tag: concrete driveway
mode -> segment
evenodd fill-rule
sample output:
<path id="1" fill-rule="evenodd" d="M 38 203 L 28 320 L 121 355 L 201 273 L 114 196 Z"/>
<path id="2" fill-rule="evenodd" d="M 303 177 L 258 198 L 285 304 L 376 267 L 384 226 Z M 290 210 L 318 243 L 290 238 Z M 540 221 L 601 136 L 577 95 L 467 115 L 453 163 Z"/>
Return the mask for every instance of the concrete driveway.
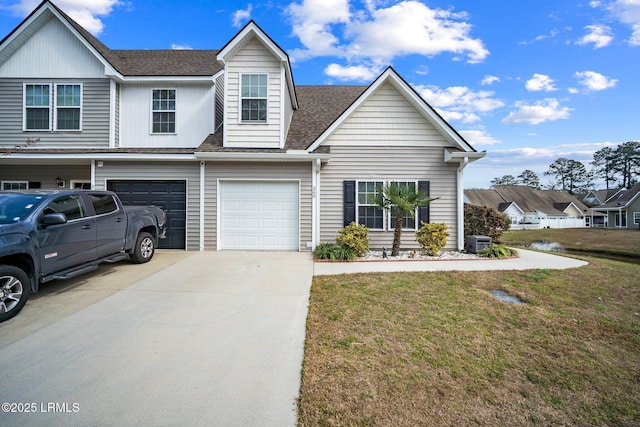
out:
<path id="1" fill-rule="evenodd" d="M 53 283 L 35 295 L 17 317 L 0 325 L 0 404 L 0 426 L 100 425 L 143 425 L 280 426 L 295 425 L 308 300 L 313 271 L 310 253 L 274 252 L 201 252 L 159 251 L 151 263 L 143 265 L 120 264 L 102 267 L 98 271 L 70 281 Z"/>

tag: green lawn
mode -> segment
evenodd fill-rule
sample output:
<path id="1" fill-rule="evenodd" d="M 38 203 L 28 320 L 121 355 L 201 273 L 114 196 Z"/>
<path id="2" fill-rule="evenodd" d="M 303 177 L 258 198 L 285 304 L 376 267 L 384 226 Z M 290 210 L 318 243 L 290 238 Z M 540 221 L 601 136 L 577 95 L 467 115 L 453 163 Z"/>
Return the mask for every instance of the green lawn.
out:
<path id="1" fill-rule="evenodd" d="M 495 271 L 466 273 L 456 272 L 351 275 L 316 277 L 312 285 L 298 422 L 303 426 L 336 425 L 432 426 L 469 425 L 551 425 L 638 426 L 640 422 L 640 264 L 587 257 L 589 266 L 565 271 L 539 270 L 516 272 Z M 499 288 L 526 301 L 527 305 L 515 306 L 498 301 L 486 291 Z"/>

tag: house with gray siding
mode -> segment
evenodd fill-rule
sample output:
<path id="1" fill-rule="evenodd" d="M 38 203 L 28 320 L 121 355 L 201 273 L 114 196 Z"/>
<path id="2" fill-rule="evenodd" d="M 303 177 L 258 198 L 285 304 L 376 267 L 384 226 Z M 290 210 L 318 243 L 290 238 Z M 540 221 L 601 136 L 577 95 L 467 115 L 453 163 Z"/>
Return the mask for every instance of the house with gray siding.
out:
<path id="1" fill-rule="evenodd" d="M 368 196 L 387 183 L 398 182 L 427 192 L 438 200 L 405 220 L 402 248 L 418 248 L 413 236 L 421 221 L 448 223 L 450 234 L 448 249 L 463 249 L 463 172 L 467 164 L 483 157 L 430 106 L 391 66 L 368 86 L 295 86 L 288 54 L 252 20 L 219 50 L 110 50 L 50 1 L 44 1 L 0 43 L 0 189 L 43 188 L 77 188 L 108 189 L 117 192 L 126 204 L 156 204 L 168 211 L 169 234 L 160 247 L 193 250 L 310 250 L 320 242 L 333 240 L 338 229 L 353 221 L 369 226 L 372 248 L 389 245 L 394 237 L 390 215 L 368 203 Z"/>
<path id="2" fill-rule="evenodd" d="M 615 228 L 640 229 L 640 182 L 629 189 L 620 189 L 604 203 L 593 208 L 595 210 L 604 213 L 607 218 L 608 227 Z"/>

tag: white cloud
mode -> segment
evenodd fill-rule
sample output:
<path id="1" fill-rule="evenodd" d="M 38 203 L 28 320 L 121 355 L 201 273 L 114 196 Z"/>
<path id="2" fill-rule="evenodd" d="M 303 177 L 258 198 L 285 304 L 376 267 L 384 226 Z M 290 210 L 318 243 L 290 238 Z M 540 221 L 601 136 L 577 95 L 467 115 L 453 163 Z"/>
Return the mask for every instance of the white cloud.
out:
<path id="1" fill-rule="evenodd" d="M 526 82 L 525 86 L 527 90 L 532 91 L 543 91 L 548 92 L 558 90 L 554 85 L 554 80 L 546 75 L 535 73 L 531 79 Z"/>
<path id="2" fill-rule="evenodd" d="M 74 20 L 88 31 L 94 35 L 98 35 L 104 30 L 104 25 L 98 17 L 106 17 L 112 12 L 113 8 L 122 4 L 120 0 L 56 0 L 55 4 Z M 20 15 L 25 16 L 32 12 L 40 3 L 40 0 L 22 0 L 10 7 L 10 8 Z"/>
<path id="3" fill-rule="evenodd" d="M 468 14 L 439 9 L 431 9 L 423 3 L 415 0 L 396 1 L 389 7 L 389 2 L 365 1 L 366 8 L 352 13 L 349 0 L 302 0 L 302 3 L 291 3 L 286 10 L 291 20 L 293 36 L 297 36 L 304 47 L 290 52 L 292 60 L 298 61 L 321 56 L 337 56 L 357 65 L 363 63 L 372 64 L 377 67 L 390 64 L 395 57 L 413 55 L 433 56 L 444 53 L 451 53 L 456 58 L 466 58 L 469 63 L 482 62 L 489 54 L 482 41 L 471 37 L 471 26 L 468 22 Z"/>
<path id="4" fill-rule="evenodd" d="M 473 146 L 479 146 L 494 145 L 499 144 L 502 142 L 490 135 L 486 130 L 482 129 L 477 129 L 475 130 L 463 130 L 458 132 L 463 136 L 463 138 Z"/>
<path id="5" fill-rule="evenodd" d="M 246 21 L 250 19 L 252 10 L 253 8 L 252 4 L 248 4 L 247 9 L 242 10 L 242 9 L 235 11 L 232 18 L 232 25 L 235 27 L 241 27 L 244 23 Z"/>
<path id="6" fill-rule="evenodd" d="M 481 91 L 475 92 L 464 86 L 457 86 L 441 89 L 436 86 L 418 86 L 414 87 L 428 103 L 435 107 L 456 111 L 477 112 L 489 112 L 505 105 L 501 100 L 493 98 L 495 92 L 489 91 Z"/>
<path id="7" fill-rule="evenodd" d="M 595 49 L 608 46 L 612 42 L 613 38 L 610 33 L 611 31 L 610 27 L 603 25 L 589 25 L 584 28 L 590 32 L 577 42 L 577 44 L 584 45 L 591 43 L 593 43 Z"/>
<path id="8" fill-rule="evenodd" d="M 599 91 L 614 87 L 617 83 L 618 79 L 611 79 L 599 73 L 592 71 L 585 71 L 583 72 L 576 72 L 575 76 L 579 81 L 580 84 L 590 91 Z"/>
<path id="9" fill-rule="evenodd" d="M 629 39 L 629 43 L 633 46 L 640 46 L 640 0 L 615 0 L 608 8 L 611 13 L 621 22 L 630 25 L 632 30 L 632 34 Z"/>
<path id="10" fill-rule="evenodd" d="M 500 82 L 500 78 L 496 76 L 488 75 L 484 77 L 481 82 L 481 85 L 485 86 L 488 85 L 492 85 L 493 83 Z"/>
<path id="11" fill-rule="evenodd" d="M 552 121 L 569 118 L 571 108 L 561 106 L 558 100 L 554 98 L 548 98 L 533 104 L 528 104 L 521 102 L 516 103 L 517 110 L 511 113 L 501 121 L 505 124 L 511 124 L 524 123 L 532 125 L 536 125 L 548 121 Z"/>
<path id="12" fill-rule="evenodd" d="M 190 46 L 188 45 L 175 44 L 177 43 L 172 43 L 171 48 L 173 50 L 190 50 L 194 49 Z"/>
<path id="13" fill-rule="evenodd" d="M 358 66 L 344 66 L 337 64 L 330 64 L 324 70 L 325 74 L 331 77 L 336 78 L 339 80 L 348 81 L 370 81 L 376 78 L 381 70 L 362 65 Z"/>

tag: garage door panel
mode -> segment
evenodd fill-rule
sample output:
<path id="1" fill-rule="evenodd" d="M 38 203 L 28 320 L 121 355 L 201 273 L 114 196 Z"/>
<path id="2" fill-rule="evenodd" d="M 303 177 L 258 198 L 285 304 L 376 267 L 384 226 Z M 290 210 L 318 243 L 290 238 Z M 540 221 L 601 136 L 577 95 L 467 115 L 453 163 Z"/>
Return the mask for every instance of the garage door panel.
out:
<path id="1" fill-rule="evenodd" d="M 298 250 L 299 242 L 299 207 L 298 203 L 299 193 L 299 186 L 297 182 L 221 182 L 220 192 L 221 214 L 220 222 L 221 244 L 221 249 L 289 250 Z"/>
<path id="2" fill-rule="evenodd" d="M 186 181 L 140 180 L 108 180 L 106 189 L 116 192 L 125 205 L 156 205 L 167 211 L 167 237 L 159 242 L 159 248 L 184 249 L 186 240 Z"/>

